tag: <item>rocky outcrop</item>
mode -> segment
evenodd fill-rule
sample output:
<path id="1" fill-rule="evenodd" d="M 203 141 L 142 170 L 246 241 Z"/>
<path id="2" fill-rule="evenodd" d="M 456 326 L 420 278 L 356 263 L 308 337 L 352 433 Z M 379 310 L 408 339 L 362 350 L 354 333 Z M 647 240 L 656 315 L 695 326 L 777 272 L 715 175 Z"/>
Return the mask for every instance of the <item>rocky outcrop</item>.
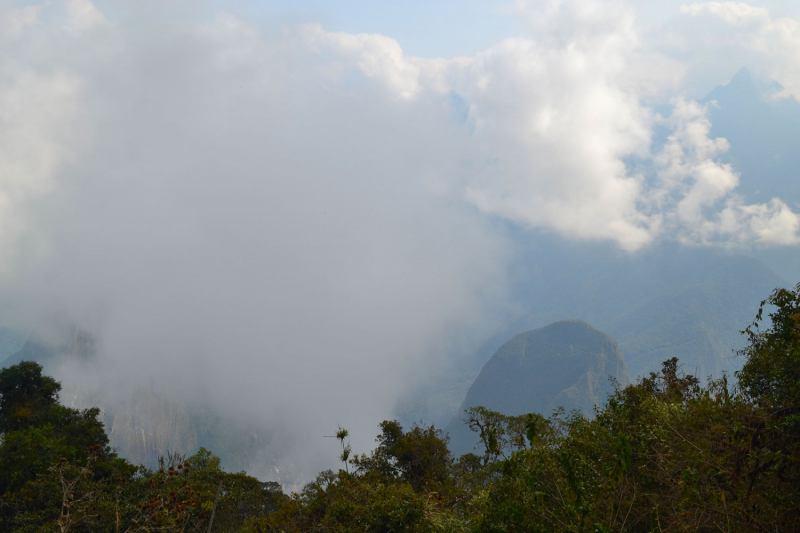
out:
<path id="1" fill-rule="evenodd" d="M 470 407 L 481 406 L 510 416 L 534 412 L 549 416 L 555 409 L 576 410 L 591 416 L 594 406 L 602 404 L 617 385 L 627 385 L 630 380 L 627 368 L 616 341 L 606 334 L 579 320 L 564 320 L 539 329 L 518 334 L 501 346 L 483 368 L 469 390 L 458 414 L 445 429 L 451 435 L 451 446 L 456 453 L 471 451 L 473 438 L 460 417 Z"/>

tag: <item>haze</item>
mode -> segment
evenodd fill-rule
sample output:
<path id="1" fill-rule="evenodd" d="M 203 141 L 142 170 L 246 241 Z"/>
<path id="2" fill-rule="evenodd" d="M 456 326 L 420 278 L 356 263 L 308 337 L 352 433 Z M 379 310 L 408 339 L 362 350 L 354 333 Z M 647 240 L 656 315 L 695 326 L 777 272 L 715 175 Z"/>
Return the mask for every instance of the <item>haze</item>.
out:
<path id="1" fill-rule="evenodd" d="M 97 344 L 97 360 L 65 364 L 58 372 L 65 385 L 112 403 L 146 384 L 270 429 L 280 450 L 275 464 L 294 465 L 298 456 L 318 461 L 298 468 L 307 473 L 335 464 L 335 444 L 321 437 L 347 426 L 357 453 L 371 449 L 377 422 L 392 417 L 396 402 L 424 375 L 473 348 L 515 312 L 513 268 L 520 254 L 520 235 L 540 235 L 577 243 L 608 242 L 630 255 L 662 242 L 738 251 L 775 250 L 796 259 L 800 242 L 800 197 L 743 194 L 738 183 L 748 179 L 730 156 L 730 141 L 712 134 L 712 102 L 698 102 L 744 67 L 765 84 L 769 101 L 800 100 L 800 5 L 796 2 L 665 2 L 569 0 L 382 5 L 347 2 L 126 2 L 55 1 L 42 3 L 1 0 L 0 7 L 0 318 L 6 326 L 25 332 L 69 323 L 91 333 Z M 796 184 L 797 174 L 778 178 Z"/>

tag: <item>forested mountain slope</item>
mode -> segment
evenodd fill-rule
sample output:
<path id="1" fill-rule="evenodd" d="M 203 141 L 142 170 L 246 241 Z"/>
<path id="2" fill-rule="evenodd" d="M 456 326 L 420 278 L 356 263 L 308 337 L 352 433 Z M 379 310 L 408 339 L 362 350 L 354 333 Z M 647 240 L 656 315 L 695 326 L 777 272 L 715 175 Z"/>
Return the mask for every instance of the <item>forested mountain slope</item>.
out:
<path id="1" fill-rule="evenodd" d="M 614 254 L 593 254 L 581 265 L 558 279 L 558 269 L 554 268 L 543 278 L 531 280 L 526 291 L 532 303 L 529 316 L 519 321 L 517 327 L 538 326 L 560 319 L 575 318 L 585 320 L 610 335 L 618 341 L 631 375 L 635 377 L 658 369 L 663 360 L 678 356 L 687 369 L 703 378 L 739 368 L 742 363 L 734 358 L 734 352 L 745 344 L 739 332 L 747 325 L 764 294 L 772 287 L 782 285 L 785 281 L 757 260 L 742 256 L 729 255 L 716 250 L 684 248 L 665 245 L 633 256 L 621 256 Z"/>
<path id="2" fill-rule="evenodd" d="M 627 368 L 616 342 L 606 334 L 579 320 L 564 320 L 542 328 L 518 334 L 501 346 L 483 368 L 468 391 L 458 415 L 454 416 L 445 431 L 451 435 L 451 448 L 458 455 L 472 451 L 475 437 L 464 424 L 461 414 L 469 408 L 481 406 L 511 416 L 534 412 L 549 416 L 556 408 L 563 407 L 567 412 L 577 410 L 590 417 L 595 405 L 602 405 L 615 389 L 615 381 L 617 386 L 625 386 L 630 382 Z"/>
<path id="3" fill-rule="evenodd" d="M 461 354 L 457 365 L 414 392 L 413 397 L 398 406 L 398 418 L 406 423 L 422 420 L 442 426 L 447 424 L 463 400 L 472 381 L 500 346 L 517 334 L 561 320 L 582 319 L 617 340 L 632 379 L 658 370 L 664 360 L 678 356 L 684 370 L 705 379 L 738 369 L 743 362 L 734 356 L 745 342 L 740 332 L 752 319 L 763 296 L 777 286 L 785 286 L 786 281 L 756 259 L 709 248 L 694 248 L 664 243 L 633 254 L 619 251 L 610 245 L 566 242 L 539 236 L 527 240 L 515 274 L 516 316 L 510 316 L 505 326 L 472 353 Z"/>
<path id="4" fill-rule="evenodd" d="M 418 533 L 575 532 L 738 532 L 797 531 L 800 520 L 800 320 L 800 285 L 771 292 L 765 312 L 758 311 L 741 356 L 745 361 L 736 385 L 724 379 L 704 383 L 681 370 L 678 359 L 666 360 L 659 371 L 617 390 L 588 418 L 579 413 L 546 417 L 533 412 L 510 417 L 481 407 L 471 410 L 470 425 L 479 444 L 475 453 L 456 458 L 448 451 L 446 435 L 432 426 L 403 427 L 396 421 L 381 421 L 374 451 L 352 456 L 347 430 L 340 427 L 335 436 L 341 445 L 341 469 L 323 471 L 300 491 L 284 494 L 279 484 L 223 470 L 217 457 L 204 448 L 192 457 L 172 454 L 152 470 L 137 468 L 115 454 L 95 409 L 80 411 L 59 404 L 60 383 L 42 373 L 42 366 L 28 361 L 0 371 L 0 531 L 36 532 L 51 531 L 71 532 L 146 531 L 255 533 L 372 532 Z M 548 364 L 547 358 L 528 357 L 533 340 L 563 363 L 546 374 L 567 379 L 551 384 L 555 389 L 586 369 L 599 370 L 592 361 L 616 362 L 614 341 L 584 323 L 568 321 L 515 337 L 497 356 L 494 363 L 523 374 L 519 382 L 546 381 L 521 362 Z M 568 343 L 583 339 L 589 351 Z"/>
<path id="5" fill-rule="evenodd" d="M 585 320 L 617 339 L 633 378 L 658 369 L 663 360 L 679 356 L 685 370 L 703 377 L 737 369 L 742 364 L 731 356 L 743 343 L 739 331 L 747 324 L 762 297 L 775 287 L 800 282 L 800 255 L 795 247 L 755 247 L 730 250 L 687 247 L 676 243 L 656 243 L 632 255 L 607 244 L 568 241 L 542 233 L 510 229 L 518 251 L 510 290 L 517 306 L 496 334 L 477 349 L 452 355 L 459 363 L 446 368 L 398 404 L 397 416 L 406 423 L 421 420 L 442 425 L 449 420 L 478 372 L 499 346 L 518 333 L 571 317 Z M 777 196 L 796 212 L 800 204 L 800 150 L 796 150 L 800 131 L 800 102 L 791 97 L 777 97 L 782 89 L 778 83 L 759 80 L 744 68 L 726 85 L 718 86 L 700 102 L 707 105 L 712 137 L 725 137 L 731 148 L 721 157 L 740 174 L 737 190 L 749 202 L 767 202 Z M 666 133 L 656 131 L 655 145 L 664 142 Z M 671 109 L 661 110 L 667 116 Z"/>

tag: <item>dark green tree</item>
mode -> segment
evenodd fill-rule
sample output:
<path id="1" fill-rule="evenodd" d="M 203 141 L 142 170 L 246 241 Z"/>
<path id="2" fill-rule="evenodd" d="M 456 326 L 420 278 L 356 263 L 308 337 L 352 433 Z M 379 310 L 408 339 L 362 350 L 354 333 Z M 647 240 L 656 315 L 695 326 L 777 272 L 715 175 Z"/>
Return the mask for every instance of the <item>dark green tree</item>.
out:
<path id="1" fill-rule="evenodd" d="M 378 446 L 371 455 L 354 458 L 353 462 L 357 467 L 358 473 L 363 474 L 371 472 L 377 473 L 386 481 L 396 480 L 408 483 L 416 492 L 436 490 L 441 492 L 446 486 L 450 478 L 453 463 L 452 456 L 447 446 L 449 439 L 433 426 L 425 427 L 414 427 L 406 432 L 396 420 L 383 422 L 379 425 L 381 432 L 376 439 Z"/>
<path id="2" fill-rule="evenodd" d="M 24 361 L 16 365 L 0 370 L 0 434 L 40 424 L 54 406 L 58 405 L 58 395 L 61 389 L 61 385 L 51 377 L 42 375 L 42 367 L 37 363 L 29 361 Z"/>
<path id="3" fill-rule="evenodd" d="M 739 353 L 747 359 L 743 367 L 737 375 L 741 388 L 754 402 L 779 410 L 784 417 L 796 414 L 800 405 L 800 283 L 793 290 L 777 289 L 766 300 L 762 301 L 755 321 L 743 331 L 749 341 L 748 346 Z M 762 329 L 765 309 L 768 311 L 769 323 Z"/>

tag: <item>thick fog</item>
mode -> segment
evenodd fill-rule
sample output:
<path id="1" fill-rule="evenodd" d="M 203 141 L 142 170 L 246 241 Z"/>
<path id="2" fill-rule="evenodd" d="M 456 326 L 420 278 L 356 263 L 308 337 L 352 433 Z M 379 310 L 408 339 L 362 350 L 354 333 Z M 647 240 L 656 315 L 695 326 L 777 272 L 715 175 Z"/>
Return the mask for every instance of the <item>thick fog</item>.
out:
<path id="1" fill-rule="evenodd" d="M 61 376 L 121 398 L 146 382 L 191 402 L 208 402 L 227 415 L 256 420 L 281 438 L 281 462 L 309 462 L 309 470 L 335 465 L 336 446 L 322 438 L 341 425 L 351 430 L 355 452 L 368 451 L 379 421 L 391 415 L 395 400 L 421 374 L 484 337 L 513 308 L 507 269 L 515 251 L 508 227 L 556 233 L 570 239 L 609 240 L 632 252 L 665 237 L 698 246 L 797 245 L 800 241 L 799 209 L 778 198 L 752 205 L 736 194 L 738 171 L 720 160 L 728 141 L 711 138 L 707 109 L 693 100 L 746 65 L 785 87 L 779 98 L 799 97 L 800 27 L 795 14 L 768 11 L 769 4 L 704 3 L 645 11 L 640 2 L 561 1 L 519 2 L 508 8 L 526 30 L 472 57 L 412 58 L 392 36 L 327 31 L 324 25 L 279 19 L 265 24 L 209 4 L 200 9 L 189 4 L 106 6 L 81 0 L 36 4 L 0 1 L 0 283 L 3 324 L 26 330 L 53 323 L 76 324 L 95 337 L 98 355 L 89 368 L 64 368 Z M 666 144 L 653 142 L 658 128 L 668 131 Z M 722 36 L 714 46 L 706 34 Z"/>

